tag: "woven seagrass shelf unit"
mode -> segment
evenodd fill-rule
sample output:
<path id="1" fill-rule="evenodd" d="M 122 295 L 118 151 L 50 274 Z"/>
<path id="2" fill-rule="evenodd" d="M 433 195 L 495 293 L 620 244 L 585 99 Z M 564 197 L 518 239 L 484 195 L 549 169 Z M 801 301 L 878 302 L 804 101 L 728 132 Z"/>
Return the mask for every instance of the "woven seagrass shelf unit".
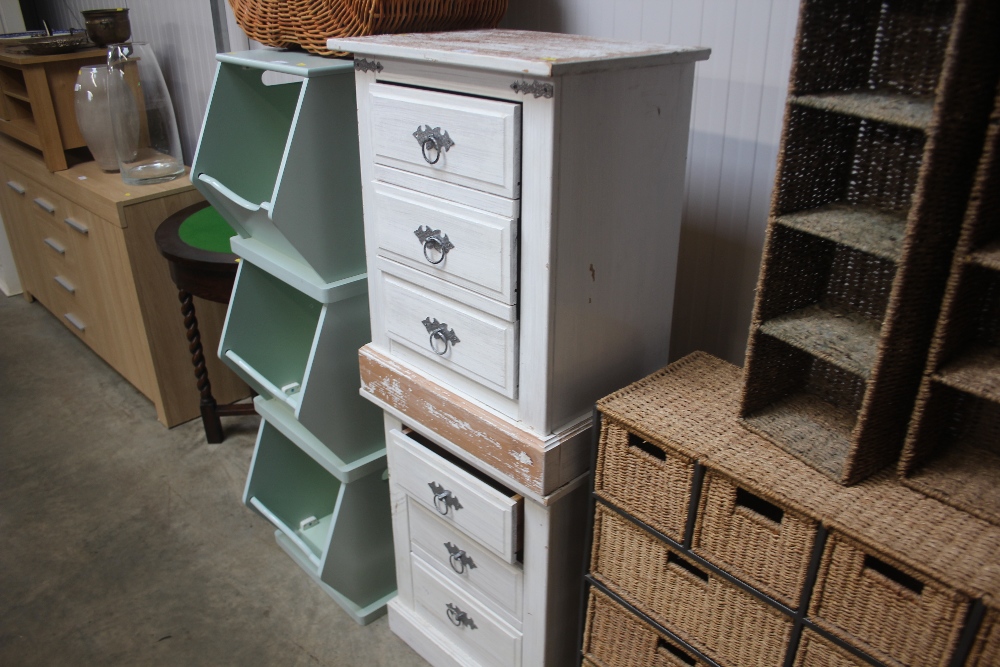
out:
<path id="1" fill-rule="evenodd" d="M 1000 525 L 1000 98 L 998 94 L 988 133 L 987 141 L 952 267 L 927 366 L 900 465 L 904 484 Z"/>
<path id="2" fill-rule="evenodd" d="M 624 667 L 628 665 L 797 666 L 988 667 L 1000 663 L 1000 527 L 901 485 L 890 470 L 852 486 L 843 486 L 764 439 L 740 427 L 737 420 L 742 385 L 740 368 L 697 352 L 597 403 L 592 548 L 588 579 L 589 597 L 582 651 L 585 662 L 601 667 Z"/>
<path id="3" fill-rule="evenodd" d="M 747 355 L 746 385 L 739 411 L 743 424 L 842 484 L 856 483 L 895 461 L 903 443 L 975 171 L 995 91 L 1000 55 L 1000 4 L 992 0 L 835 0 L 808 0 L 802 4 L 778 170 Z"/>

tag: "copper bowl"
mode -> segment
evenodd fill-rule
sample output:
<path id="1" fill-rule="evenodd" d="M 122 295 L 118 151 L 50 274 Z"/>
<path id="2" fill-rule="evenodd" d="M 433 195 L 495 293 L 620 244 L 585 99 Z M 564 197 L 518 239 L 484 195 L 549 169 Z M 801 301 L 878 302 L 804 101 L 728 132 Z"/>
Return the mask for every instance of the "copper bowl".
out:
<path id="1" fill-rule="evenodd" d="M 81 11 L 84 17 L 87 34 L 96 45 L 101 47 L 116 43 L 121 43 L 127 41 L 131 35 L 131 30 L 128 16 L 129 8 L 111 8 Z"/>

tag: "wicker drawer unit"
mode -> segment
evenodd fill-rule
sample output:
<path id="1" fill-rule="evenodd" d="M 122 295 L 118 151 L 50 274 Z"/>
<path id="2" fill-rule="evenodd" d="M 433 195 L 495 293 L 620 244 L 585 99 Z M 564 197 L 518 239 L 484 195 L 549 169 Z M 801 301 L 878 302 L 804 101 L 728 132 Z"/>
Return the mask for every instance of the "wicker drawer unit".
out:
<path id="1" fill-rule="evenodd" d="M 783 659 L 792 628 L 792 619 L 723 578 L 696 565 L 689 558 L 612 510 L 598 504 L 596 508 L 591 572 L 595 579 L 639 608 L 665 627 L 670 628 L 691 645 L 720 664 L 732 667 L 755 664 L 778 665 Z"/>
<path id="2" fill-rule="evenodd" d="M 597 589 L 590 588 L 583 645 L 584 662 L 605 667 L 688 667 L 693 666 L 704 667 L 706 663 L 696 658 Z"/>
<path id="3" fill-rule="evenodd" d="M 872 549 L 833 531 L 828 538 L 819 576 L 810 607 L 810 617 L 819 626 L 887 663 L 923 667 L 946 665 L 956 645 L 971 602 L 967 597 L 913 569 L 885 558 Z"/>
<path id="4" fill-rule="evenodd" d="M 695 464 L 694 459 L 669 444 L 662 444 L 652 437 L 647 438 L 630 430 L 624 425 L 611 418 L 605 418 L 602 422 L 597 461 L 594 477 L 595 493 L 678 542 L 683 540 L 688 511 Z M 620 480 L 629 480 L 628 484 L 622 484 Z"/>
<path id="5" fill-rule="evenodd" d="M 703 483 L 697 522 L 691 548 L 694 552 L 791 608 L 796 608 L 805 583 L 808 565 L 814 546 L 818 521 L 788 507 L 767 493 L 735 480 L 719 471 L 707 469 Z"/>

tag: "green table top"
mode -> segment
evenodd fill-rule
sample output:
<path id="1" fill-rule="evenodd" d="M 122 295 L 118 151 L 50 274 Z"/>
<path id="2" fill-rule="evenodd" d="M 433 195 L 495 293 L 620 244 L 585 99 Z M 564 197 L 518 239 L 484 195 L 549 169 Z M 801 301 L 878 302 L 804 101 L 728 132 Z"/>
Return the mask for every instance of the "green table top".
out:
<path id="1" fill-rule="evenodd" d="M 178 230 L 178 235 L 183 242 L 195 248 L 212 252 L 231 253 L 230 238 L 236 235 L 234 230 L 217 211 L 214 207 L 208 206 L 187 217 L 181 224 Z"/>

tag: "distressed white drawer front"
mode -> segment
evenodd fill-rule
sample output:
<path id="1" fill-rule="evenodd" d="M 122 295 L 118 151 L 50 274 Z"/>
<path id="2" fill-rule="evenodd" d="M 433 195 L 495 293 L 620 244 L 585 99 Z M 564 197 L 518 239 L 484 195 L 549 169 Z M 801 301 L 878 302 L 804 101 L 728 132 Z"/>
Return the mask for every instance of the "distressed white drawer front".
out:
<path id="1" fill-rule="evenodd" d="M 485 607 L 469 595 L 440 578 L 417 556 L 411 554 L 413 591 L 418 613 L 460 648 L 482 664 L 497 667 L 518 667 L 521 663 L 521 634 L 487 611 Z"/>
<path id="2" fill-rule="evenodd" d="M 515 303 L 516 257 L 517 230 L 514 220 L 383 183 L 374 183 L 378 244 L 382 254 L 424 272 L 509 304 Z"/>
<path id="3" fill-rule="evenodd" d="M 420 557 L 448 580 L 470 591 L 486 602 L 491 603 L 495 610 L 515 627 L 520 629 L 522 590 L 522 571 L 520 567 L 506 563 L 479 545 L 475 540 L 438 519 L 411 498 L 408 503 L 409 532 L 411 541 L 411 551 Z"/>
<path id="4" fill-rule="evenodd" d="M 372 84 L 369 88 L 374 162 L 438 178 L 445 181 L 512 198 L 519 198 L 521 113 L 520 104 L 384 84 Z M 423 130 L 437 131 L 438 139 L 429 139 L 427 134 L 414 135 Z"/>
<path id="5" fill-rule="evenodd" d="M 433 367 L 439 364 L 475 381 L 509 398 L 517 398 L 517 323 L 503 320 L 383 272 L 384 318 L 386 333 L 390 340 L 417 352 L 431 363 L 426 368 L 433 373 Z"/>
<path id="6" fill-rule="evenodd" d="M 491 486 L 465 470 L 437 455 L 397 430 L 391 430 L 388 446 L 392 448 L 393 478 L 416 502 L 438 515 L 446 523 L 467 534 L 495 553 L 509 564 L 515 561 L 523 500 L 518 494 L 509 495 Z"/>

